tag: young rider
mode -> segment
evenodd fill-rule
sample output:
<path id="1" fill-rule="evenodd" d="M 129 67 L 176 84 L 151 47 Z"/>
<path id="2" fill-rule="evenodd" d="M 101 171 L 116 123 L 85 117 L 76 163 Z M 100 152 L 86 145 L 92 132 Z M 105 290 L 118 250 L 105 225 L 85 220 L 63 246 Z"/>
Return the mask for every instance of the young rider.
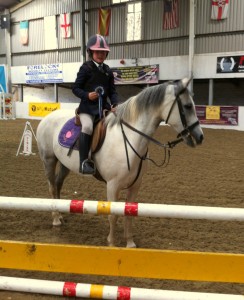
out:
<path id="1" fill-rule="evenodd" d="M 88 60 L 80 68 L 72 90 L 77 97 L 81 99 L 77 112 L 79 115 L 82 126 L 81 127 L 79 151 L 80 159 L 80 173 L 89 175 L 94 174 L 95 170 L 93 161 L 88 160 L 88 156 L 90 148 L 93 130 L 93 125 L 95 120 L 101 117 L 103 109 L 114 111 L 118 103 L 118 96 L 115 87 L 113 74 L 108 65 L 104 63 L 110 50 L 108 44 L 102 35 L 95 35 L 90 37 L 87 43 Z M 109 97 L 110 104 L 108 101 L 107 101 Z"/>

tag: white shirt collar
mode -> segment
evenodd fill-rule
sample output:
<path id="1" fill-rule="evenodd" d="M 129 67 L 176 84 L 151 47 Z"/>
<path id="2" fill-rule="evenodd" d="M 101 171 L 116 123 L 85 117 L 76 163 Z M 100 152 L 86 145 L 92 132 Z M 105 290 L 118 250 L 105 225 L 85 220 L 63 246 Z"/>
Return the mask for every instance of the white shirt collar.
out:
<path id="1" fill-rule="evenodd" d="M 93 61 L 97 67 L 102 66 L 103 66 L 103 62 L 102 64 L 99 64 L 93 60 Z"/>

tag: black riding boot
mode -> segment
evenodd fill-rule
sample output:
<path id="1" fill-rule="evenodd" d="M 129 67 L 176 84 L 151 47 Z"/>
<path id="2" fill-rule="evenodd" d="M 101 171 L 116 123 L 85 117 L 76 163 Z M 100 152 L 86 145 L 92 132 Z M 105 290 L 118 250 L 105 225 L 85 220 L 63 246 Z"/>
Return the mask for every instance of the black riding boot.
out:
<path id="1" fill-rule="evenodd" d="M 92 136 L 81 132 L 80 135 L 79 147 L 80 163 L 80 167 L 79 172 L 83 174 L 92 175 L 95 173 L 94 164 L 93 162 L 88 160 L 88 155 L 90 148 Z"/>

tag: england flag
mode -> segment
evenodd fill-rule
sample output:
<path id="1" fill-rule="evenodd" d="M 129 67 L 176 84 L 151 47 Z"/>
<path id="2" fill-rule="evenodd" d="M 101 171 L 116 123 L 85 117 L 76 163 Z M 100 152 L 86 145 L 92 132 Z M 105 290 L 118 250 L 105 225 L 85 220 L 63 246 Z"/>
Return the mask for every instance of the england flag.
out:
<path id="1" fill-rule="evenodd" d="M 228 14 L 229 2 L 231 0 L 212 0 L 212 6 L 211 19 L 214 20 L 222 20 L 227 18 Z"/>

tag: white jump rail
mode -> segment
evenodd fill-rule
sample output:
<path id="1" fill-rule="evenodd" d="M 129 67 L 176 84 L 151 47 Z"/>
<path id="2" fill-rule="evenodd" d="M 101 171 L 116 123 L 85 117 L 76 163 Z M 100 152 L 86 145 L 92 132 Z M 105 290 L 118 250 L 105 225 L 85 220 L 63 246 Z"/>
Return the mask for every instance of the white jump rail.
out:
<path id="1" fill-rule="evenodd" d="M 95 214 L 100 215 L 109 215 L 128 216 L 168 218 L 193 219 L 221 220 L 228 221 L 244 221 L 244 208 L 231 208 L 199 206 L 168 205 L 166 204 L 155 204 L 130 202 L 113 202 L 90 200 L 75 200 L 53 199 L 31 198 L 6 197 L 2 196 L 0 198 L 0 209 L 9 210 L 51 211 L 55 211 L 63 213 Z"/>
<path id="2" fill-rule="evenodd" d="M 122 216 L 160 217 L 171 218 L 198 219 L 240 221 L 244 221 L 244 209 L 238 208 L 207 207 L 199 206 L 168 205 L 162 204 L 158 204 L 118 202 L 113 202 L 90 200 L 75 200 L 31 198 L 5 197 L 3 195 L 0 199 L 0 209 L 13 210 L 48 211 L 57 211 L 63 213 L 95 214 L 106 215 L 112 214 Z M 244 300 L 244 295 L 239 295 L 192 292 L 180 291 L 160 290 L 118 286 L 111 286 L 69 282 L 64 282 L 10 277 L 0 276 L 0 290 L 56 295 L 67 297 L 81 297 L 89 299 L 128 300 L 207 300 Z"/>
<path id="3" fill-rule="evenodd" d="M 178 291 L 162 290 L 138 288 L 119 286 L 112 286 L 67 282 L 53 281 L 43 280 L 0 276 L 0 290 L 16 291 L 21 292 L 54 295 L 69 297 L 81 297 L 87 299 L 97 299 L 120 300 L 193 300 L 243 300 L 244 296 L 239 295 L 208 293 Z"/>

